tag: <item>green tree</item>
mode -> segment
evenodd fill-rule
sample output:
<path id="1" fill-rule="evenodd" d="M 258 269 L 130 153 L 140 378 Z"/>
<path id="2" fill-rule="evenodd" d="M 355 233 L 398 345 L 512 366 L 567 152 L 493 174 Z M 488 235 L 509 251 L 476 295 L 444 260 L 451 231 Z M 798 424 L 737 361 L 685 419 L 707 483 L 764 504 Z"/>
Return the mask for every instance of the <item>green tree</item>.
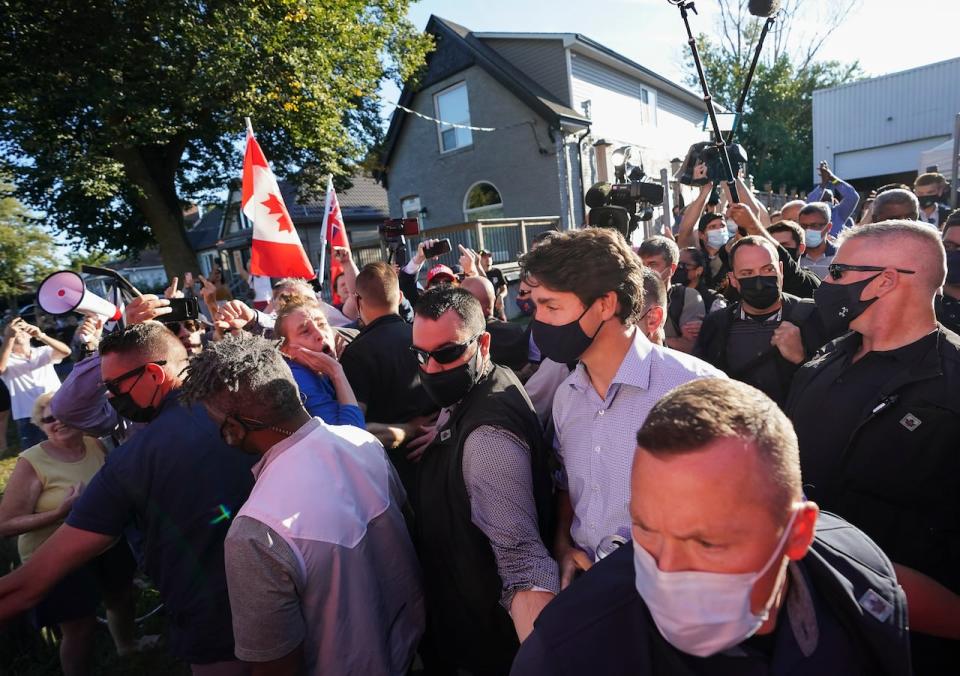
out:
<path id="1" fill-rule="evenodd" d="M 812 98 L 814 90 L 838 85 L 863 77 L 858 63 L 842 64 L 836 61 L 817 61 L 817 54 L 836 26 L 848 15 L 855 3 L 831 3 L 828 15 L 811 22 L 820 29 L 811 35 L 795 31 L 799 0 L 787 0 L 765 44 L 744 109 L 742 126 L 736 140 L 746 148 L 749 159 L 748 169 L 760 186 L 769 180 L 773 185 L 803 188 L 811 184 L 813 165 Z M 747 0 L 721 0 L 717 31 L 713 36 L 699 34 L 697 41 L 707 80 L 715 100 L 734 111 L 764 21 L 748 15 Z M 688 84 L 700 89 L 692 59 L 687 57 Z M 806 13 L 816 10 L 813 2 L 802 5 Z"/>
<path id="2" fill-rule="evenodd" d="M 219 190 L 239 174 L 245 115 L 253 119 L 257 136 L 276 172 L 315 190 L 329 173 L 345 177 L 365 148 L 378 140 L 377 109 L 371 102 L 383 78 L 404 81 L 422 64 L 431 42 L 404 19 L 411 0 L 284 0 L 234 1 L 133 0 L 129 2 L 57 0 L 0 0 L 4 20 L 0 26 L 0 56 L 6 73 L 0 82 L 0 156 L 16 182 L 18 196 L 78 240 L 92 247 L 135 252 L 153 243 L 158 244 L 169 275 L 196 268 L 196 259 L 185 238 L 182 214 L 183 202 Z"/>
<path id="3" fill-rule="evenodd" d="M 42 228 L 20 202 L 10 195 L 13 187 L 10 183 L 0 184 L 0 297 L 10 299 L 27 290 L 32 282 L 36 281 L 58 266 L 55 241 L 51 234 Z"/>

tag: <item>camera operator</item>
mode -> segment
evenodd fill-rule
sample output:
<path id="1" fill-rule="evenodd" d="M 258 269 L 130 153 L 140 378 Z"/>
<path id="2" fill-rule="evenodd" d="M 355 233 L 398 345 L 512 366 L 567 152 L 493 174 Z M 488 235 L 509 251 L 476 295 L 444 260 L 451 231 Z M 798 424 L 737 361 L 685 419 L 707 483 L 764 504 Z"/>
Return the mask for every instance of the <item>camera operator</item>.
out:
<path id="1" fill-rule="evenodd" d="M 915 568 L 955 592 L 960 591 L 960 474 L 957 470 L 957 440 L 960 436 L 960 337 L 936 323 L 934 300 L 946 277 L 944 246 L 938 233 L 928 225 L 910 221 L 888 221 L 845 230 L 829 274 L 814 297 L 826 326 L 851 331 L 830 343 L 796 373 L 786 408 L 798 433 L 805 491 L 817 503 L 863 529 L 894 562 Z M 914 671 L 919 674 L 942 673 L 943 665 L 958 663 L 960 643 L 913 637 Z"/>
<path id="2" fill-rule="evenodd" d="M 825 341 L 813 300 L 799 298 L 783 293 L 782 264 L 776 247 L 768 240 L 760 237 L 748 236 L 738 241 L 730 251 L 730 283 L 739 292 L 740 300 L 724 310 L 710 314 L 704 321 L 693 354 L 724 371 L 730 377 L 753 385 L 781 405 L 785 402 L 794 373 Z M 742 205 L 732 205 L 731 211 L 747 208 Z"/>
<path id="3" fill-rule="evenodd" d="M 699 195 L 683 213 L 676 243 L 681 247 L 699 247 L 706 257 L 706 265 L 701 276 L 702 284 L 712 290 L 721 291 L 726 283 L 726 278 L 729 271 L 726 246 L 730 237 L 723 214 L 703 209 L 712 192 L 713 183 L 709 182 L 701 186 Z M 705 175 L 704 165 L 698 165 L 694 172 L 701 172 Z"/>
<path id="4" fill-rule="evenodd" d="M 678 268 L 680 253 L 675 242 L 663 236 L 655 236 L 642 242 L 639 248 L 639 255 L 645 267 L 650 269 L 659 275 L 667 291 L 667 321 L 664 327 L 665 345 L 683 352 L 692 352 L 696 337 L 696 333 L 706 313 L 705 304 L 699 292 L 694 288 L 677 283 L 671 285 L 672 279 Z"/>

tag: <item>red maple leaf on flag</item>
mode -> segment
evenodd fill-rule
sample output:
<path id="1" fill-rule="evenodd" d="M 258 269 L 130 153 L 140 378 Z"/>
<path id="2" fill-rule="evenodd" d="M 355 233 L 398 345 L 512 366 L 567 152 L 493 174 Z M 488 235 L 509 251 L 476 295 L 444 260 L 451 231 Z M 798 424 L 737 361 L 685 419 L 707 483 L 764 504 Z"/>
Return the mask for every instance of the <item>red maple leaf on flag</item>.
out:
<path id="1" fill-rule="evenodd" d="M 262 204 L 267 207 L 271 215 L 278 215 L 278 227 L 281 232 L 292 232 L 292 224 L 283 204 L 276 195 L 270 193 L 267 200 L 263 201 Z"/>

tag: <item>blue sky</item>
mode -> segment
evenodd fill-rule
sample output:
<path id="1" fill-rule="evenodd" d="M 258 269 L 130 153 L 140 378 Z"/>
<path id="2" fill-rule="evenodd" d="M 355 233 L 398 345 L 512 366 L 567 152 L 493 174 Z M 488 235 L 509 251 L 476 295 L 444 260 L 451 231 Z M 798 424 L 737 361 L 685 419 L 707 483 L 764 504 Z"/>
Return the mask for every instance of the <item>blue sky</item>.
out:
<path id="1" fill-rule="evenodd" d="M 433 13 L 477 31 L 520 32 L 580 32 L 667 77 L 677 80 L 682 78 L 681 64 L 687 49 L 685 32 L 677 9 L 664 0 L 554 0 L 547 2 L 524 0 L 482 0 L 476 3 L 457 0 L 422 0 L 411 7 L 408 18 L 421 30 Z M 954 36 L 960 13 L 954 0 L 912 0 L 908 3 L 889 0 L 858 0 L 852 12 L 827 40 L 820 53 L 820 58 L 847 62 L 857 59 L 868 76 L 880 75 L 960 56 L 960 44 Z M 825 15 L 825 6 L 838 0 L 804 0 L 803 14 L 798 17 L 797 31 L 812 36 Z M 694 32 L 713 33 L 718 0 L 699 0 L 696 4 L 700 15 L 691 15 Z M 398 95 L 395 87 L 384 87 L 383 96 L 395 100 Z M 384 115 L 388 118 L 393 107 L 385 106 Z"/>

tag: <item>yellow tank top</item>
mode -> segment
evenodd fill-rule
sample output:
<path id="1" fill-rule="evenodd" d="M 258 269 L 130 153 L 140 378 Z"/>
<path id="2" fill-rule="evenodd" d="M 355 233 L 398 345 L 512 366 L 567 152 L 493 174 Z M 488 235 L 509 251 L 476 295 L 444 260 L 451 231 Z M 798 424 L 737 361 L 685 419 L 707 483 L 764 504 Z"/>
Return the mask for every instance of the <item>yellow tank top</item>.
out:
<path id="1" fill-rule="evenodd" d="M 105 462 L 105 456 L 96 439 L 84 436 L 84 456 L 79 460 L 72 462 L 64 462 L 49 455 L 41 443 L 25 450 L 19 456 L 32 466 L 43 487 L 34 509 L 35 514 L 58 508 L 68 494 L 71 487 L 78 483 L 83 483 L 85 487 Z M 32 554 L 63 522 L 59 521 L 46 527 L 25 533 L 18 537 L 18 549 L 21 560 L 25 562 Z"/>

